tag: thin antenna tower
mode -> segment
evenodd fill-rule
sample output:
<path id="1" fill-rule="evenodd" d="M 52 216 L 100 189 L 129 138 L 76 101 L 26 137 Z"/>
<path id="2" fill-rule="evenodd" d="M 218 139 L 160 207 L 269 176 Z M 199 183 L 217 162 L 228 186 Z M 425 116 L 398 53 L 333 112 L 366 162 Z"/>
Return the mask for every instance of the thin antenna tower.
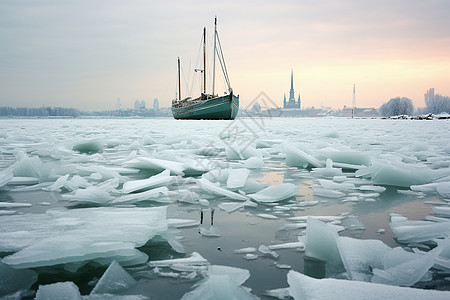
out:
<path id="1" fill-rule="evenodd" d="M 355 87 L 355 83 L 353 86 L 353 90 L 352 105 L 353 109 L 357 108 L 356 107 L 356 102 Z"/>

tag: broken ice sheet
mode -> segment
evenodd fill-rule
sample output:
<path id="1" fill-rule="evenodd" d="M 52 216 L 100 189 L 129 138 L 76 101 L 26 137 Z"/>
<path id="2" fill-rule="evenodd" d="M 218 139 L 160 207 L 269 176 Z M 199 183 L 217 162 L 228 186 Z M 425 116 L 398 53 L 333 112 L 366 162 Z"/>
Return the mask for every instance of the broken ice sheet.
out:
<path id="1" fill-rule="evenodd" d="M 244 186 L 250 173 L 250 170 L 241 168 L 239 169 L 231 169 L 227 180 L 227 187 L 232 189 L 236 188 L 240 188 Z"/>
<path id="2" fill-rule="evenodd" d="M 227 197 L 235 200 L 239 200 L 244 201 L 248 200 L 248 197 L 242 195 L 228 190 L 216 185 L 205 178 L 202 178 L 198 180 L 198 182 L 201 188 L 206 192 L 210 193 Z"/>
<path id="3" fill-rule="evenodd" d="M 295 196 L 297 192 L 297 188 L 294 184 L 288 183 L 270 186 L 254 194 L 249 195 L 252 199 L 258 202 L 269 202 L 267 203 L 281 201 L 291 197 Z"/>
<path id="4" fill-rule="evenodd" d="M 91 292 L 91 294 L 113 294 L 124 291 L 132 287 L 136 284 L 136 280 L 130 275 L 114 260 L 109 266 L 95 286 Z"/>
<path id="5" fill-rule="evenodd" d="M 164 233 L 167 229 L 166 212 L 166 207 L 142 208 L 124 208 L 103 207 L 99 208 L 72 209 L 68 210 L 48 210 L 46 214 L 2 216 L 4 222 L 0 222 L 0 252 L 17 252 L 3 258 L 3 262 L 17 269 L 96 260 L 103 264 L 109 264 L 112 260 L 123 261 L 142 260 L 144 254 L 135 248 L 143 245 L 155 235 Z"/>
<path id="6" fill-rule="evenodd" d="M 196 299 L 222 300 L 235 299 L 244 299 L 242 300 L 250 299 L 254 300 L 259 298 L 250 293 L 249 289 L 240 286 L 251 276 L 248 270 L 226 266 L 212 265 L 208 268 L 207 277 L 196 284 L 193 290 L 185 294 L 181 299 L 185 300 Z"/>
<path id="7" fill-rule="evenodd" d="M 344 280 L 334 279 L 329 278 L 325 279 L 316 279 L 292 270 L 287 275 L 289 287 L 289 293 L 295 300 L 312 299 L 344 299 L 348 300 L 371 299 L 375 300 L 378 299 L 414 299 L 421 300 L 426 299 L 443 300 L 450 298 L 450 292 L 446 291 L 426 290 L 404 287 L 400 287 L 364 282 Z"/>
<path id="8" fill-rule="evenodd" d="M 167 187 L 170 183 L 176 176 L 170 176 L 170 170 L 164 170 L 164 171 L 147 179 L 141 180 L 128 181 L 123 184 L 122 193 L 126 193 L 126 194 L 138 191 L 142 191 L 147 190 L 152 188 L 163 187 Z"/>
<path id="9" fill-rule="evenodd" d="M 31 270 L 18 270 L 14 269 L 3 263 L 0 257 L 0 297 L 9 294 L 16 292 L 20 290 L 27 290 L 38 280 L 38 275 L 35 271 Z"/>

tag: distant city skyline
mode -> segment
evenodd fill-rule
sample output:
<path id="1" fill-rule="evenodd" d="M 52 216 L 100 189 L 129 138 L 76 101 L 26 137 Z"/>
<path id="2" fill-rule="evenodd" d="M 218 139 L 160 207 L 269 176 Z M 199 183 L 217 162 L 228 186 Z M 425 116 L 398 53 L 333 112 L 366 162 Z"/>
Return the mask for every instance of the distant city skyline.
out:
<path id="1" fill-rule="evenodd" d="M 196 60 L 203 27 L 207 26 L 208 36 L 212 36 L 214 15 L 218 16 L 218 26 L 232 87 L 240 95 L 241 107 L 246 107 L 262 91 L 281 107 L 284 93 L 289 90 L 291 70 L 294 70 L 294 89 L 301 94 L 302 107 L 326 107 L 339 108 L 352 106 L 353 85 L 356 85 L 357 107 L 377 107 L 395 97 L 409 97 L 416 108 L 425 106 L 424 95 L 431 87 L 436 94 L 450 96 L 450 17 L 450 1 L 381 0 L 374 2 L 318 0 L 314 1 L 231 1 L 220 3 L 202 0 L 190 5 L 181 1 L 146 1 L 142 0 L 122 1 L 59 1 L 55 0 L 22 2 L 3 0 L 0 5 L 0 106 L 23 107 L 59 106 L 87 110 L 109 110 L 132 107 L 136 99 L 143 100 L 150 106 L 154 98 L 159 98 L 159 107 L 168 107 L 176 93 L 176 58 L 181 57 L 184 77 L 183 90 L 195 92 L 190 71 L 197 67 Z"/>

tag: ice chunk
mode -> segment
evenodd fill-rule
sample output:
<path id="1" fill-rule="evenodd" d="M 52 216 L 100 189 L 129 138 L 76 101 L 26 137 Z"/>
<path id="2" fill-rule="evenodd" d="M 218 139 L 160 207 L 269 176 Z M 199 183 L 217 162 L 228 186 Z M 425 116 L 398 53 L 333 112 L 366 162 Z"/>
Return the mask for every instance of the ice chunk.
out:
<path id="1" fill-rule="evenodd" d="M 230 275 L 218 275 L 214 274 L 209 276 L 197 284 L 195 289 L 187 293 L 180 299 L 185 300 L 195 300 L 199 299 L 210 300 L 226 300 L 230 299 L 251 300 L 260 299 L 252 294 L 246 289 L 241 286 L 234 281 Z"/>
<path id="2" fill-rule="evenodd" d="M 252 247 L 248 247 L 246 248 L 236 249 L 232 252 L 234 253 L 241 254 L 252 253 L 256 252 L 256 248 Z"/>
<path id="3" fill-rule="evenodd" d="M 270 245 L 268 246 L 270 250 L 289 249 L 298 249 L 303 250 L 305 249 L 305 245 L 303 242 L 299 241 L 298 242 L 284 243 L 285 244 Z"/>
<path id="4" fill-rule="evenodd" d="M 221 209 L 229 213 L 230 213 L 243 207 L 244 207 L 244 203 L 242 202 L 223 202 L 218 205 L 218 207 Z"/>
<path id="5" fill-rule="evenodd" d="M 289 287 L 289 293 L 295 300 L 312 299 L 340 299 L 353 300 L 366 299 L 370 300 L 382 299 L 403 300 L 401 299 L 419 300 L 428 299 L 441 300 L 450 298 L 450 292 L 446 291 L 442 291 L 419 289 L 414 288 L 400 287 L 364 282 L 334 279 L 317 279 L 307 276 L 295 271 L 291 270 L 287 276 Z"/>
<path id="6" fill-rule="evenodd" d="M 205 178 L 202 178 L 198 180 L 198 182 L 203 190 L 209 193 L 215 194 L 227 197 L 236 200 L 247 201 L 248 197 L 242 195 L 225 189 L 215 185 Z"/>
<path id="7" fill-rule="evenodd" d="M 17 252 L 3 258 L 3 262 L 17 269 L 45 266 L 94 260 L 107 265 L 113 260 L 120 262 L 146 258 L 143 254 L 134 248 L 142 246 L 155 235 L 161 234 L 167 230 L 166 207 L 142 208 L 125 208 L 104 207 L 100 208 L 92 208 L 65 210 L 48 210 L 45 215 L 36 214 L 28 215 L 2 216 L 4 222 L 0 222 L 0 252 Z"/>
<path id="8" fill-rule="evenodd" d="M 166 188 L 175 177 L 176 176 L 170 176 L 170 170 L 166 170 L 162 172 L 147 179 L 130 181 L 125 182 L 123 186 L 122 193 L 130 193 L 138 191 L 141 191 L 153 188 L 159 187 L 163 187 L 164 185 Z"/>
<path id="9" fill-rule="evenodd" d="M 327 155 L 333 162 L 345 164 L 361 166 L 362 165 L 366 166 L 370 166 L 372 161 L 371 155 L 367 153 L 354 151 L 332 151 L 327 153 Z"/>
<path id="10" fill-rule="evenodd" d="M 283 144 L 284 150 L 285 148 L 286 158 L 286 165 L 289 166 L 306 168 L 306 167 L 310 166 L 314 167 L 319 168 L 324 166 L 324 164 L 316 158 L 309 154 L 291 145 L 287 144 Z"/>
<path id="11" fill-rule="evenodd" d="M 13 175 L 16 177 L 29 177 L 40 178 L 41 176 L 41 171 L 43 167 L 43 164 L 41 160 L 38 156 L 29 157 L 24 153 L 19 153 L 18 155 L 18 159 L 19 159 L 13 166 Z"/>
<path id="12" fill-rule="evenodd" d="M 283 183 L 285 184 L 274 185 L 266 188 L 254 194 L 249 195 L 252 199 L 258 202 L 275 202 L 279 201 L 295 196 L 297 192 L 297 189 L 295 185 L 290 183 Z"/>
<path id="13" fill-rule="evenodd" d="M 329 198 L 340 198 L 345 196 L 346 194 L 342 192 L 337 190 L 333 190 L 317 186 L 313 186 L 314 195 Z"/>
<path id="14" fill-rule="evenodd" d="M 247 159 L 255 156 L 261 158 L 263 157 L 263 154 L 261 150 L 249 145 L 241 146 L 237 144 L 233 144 L 235 145 L 231 145 L 227 146 L 226 151 L 227 158 L 231 160 L 238 160 Z"/>
<path id="15" fill-rule="evenodd" d="M 25 203 L 7 202 L 0 202 L 0 208 L 13 208 L 26 207 L 30 207 L 33 205 L 29 203 Z"/>
<path id="16" fill-rule="evenodd" d="M 216 265 L 210 265 L 208 269 L 208 274 L 209 276 L 214 275 L 228 275 L 236 284 L 240 285 L 244 283 L 250 276 L 250 272 L 248 270 L 244 269 L 226 266 Z"/>
<path id="17" fill-rule="evenodd" d="M 434 214 L 447 217 L 448 218 L 450 218 L 450 207 L 432 207 Z"/>
<path id="18" fill-rule="evenodd" d="M 278 217 L 270 214 L 256 214 L 256 216 L 257 216 L 264 219 L 278 219 Z"/>
<path id="19" fill-rule="evenodd" d="M 232 169 L 230 170 L 227 182 L 227 187 L 232 189 L 236 188 L 240 188 L 244 186 L 250 173 L 250 170 L 241 168 L 242 169 Z"/>
<path id="20" fill-rule="evenodd" d="M 99 139 L 85 139 L 87 140 L 82 140 L 75 143 L 72 148 L 75 151 L 86 154 L 92 154 L 100 152 L 103 150 L 103 142 Z"/>
<path id="21" fill-rule="evenodd" d="M 221 236 L 221 232 L 219 228 L 216 226 L 211 226 L 207 227 L 201 227 L 200 229 L 200 233 L 204 236 L 219 237 Z"/>
<path id="22" fill-rule="evenodd" d="M 104 190 L 96 186 L 90 186 L 85 189 L 78 189 L 72 194 L 66 194 L 62 195 L 62 198 L 72 201 L 75 201 L 85 203 L 106 203 L 113 200 L 115 198 Z"/>
<path id="23" fill-rule="evenodd" d="M 159 202 L 171 202 L 170 199 L 166 198 L 162 199 L 159 197 L 164 196 L 168 196 L 169 191 L 167 187 L 163 186 L 158 188 L 152 189 L 144 192 L 138 193 L 134 193 L 126 195 L 123 195 L 113 200 L 111 203 L 134 203 L 142 201 L 151 200 L 153 200 Z"/>
<path id="24" fill-rule="evenodd" d="M 268 246 L 264 245 L 260 245 L 258 249 L 258 251 L 259 251 L 265 255 L 267 255 L 271 256 L 276 259 L 276 258 L 280 257 L 279 256 L 275 251 L 271 250 Z"/>
<path id="25" fill-rule="evenodd" d="M 360 169 L 354 174 L 357 176 L 369 176 L 374 183 L 384 185 L 405 187 L 409 187 L 412 185 L 419 185 L 429 183 L 439 174 L 425 166 L 407 164 L 398 162 L 393 162 L 389 163 L 378 161 L 373 164 L 372 166 Z"/>
<path id="26" fill-rule="evenodd" d="M 358 187 L 359 190 L 364 191 L 373 191 L 379 193 L 385 192 L 386 188 L 381 186 L 367 185 L 362 185 Z"/>
<path id="27" fill-rule="evenodd" d="M 206 173 L 202 174 L 202 178 L 204 178 L 211 182 L 215 182 L 226 183 L 228 179 L 229 175 L 229 173 L 231 169 L 225 169 L 217 168 L 215 169 L 210 171 Z"/>
<path id="28" fill-rule="evenodd" d="M 0 258 L 0 297 L 9 294 L 16 292 L 20 290 L 27 290 L 38 280 L 38 275 L 35 271 L 31 270 L 16 270 L 3 263 Z"/>
<path id="29" fill-rule="evenodd" d="M 0 171 L 0 188 L 8 184 L 9 182 L 13 177 L 13 172 L 11 168 L 10 168 Z"/>
<path id="30" fill-rule="evenodd" d="M 329 263 L 335 265 L 341 265 L 342 263 L 339 250 L 337 243 L 338 237 L 337 231 L 330 226 L 323 222 L 313 218 L 308 217 L 307 222 L 306 236 L 307 236 L 305 255 L 308 257 L 318 259 Z"/>
<path id="31" fill-rule="evenodd" d="M 259 169 L 264 167 L 265 165 L 264 161 L 260 158 L 256 156 L 253 156 L 244 161 L 243 162 L 245 168 L 254 169 Z"/>
<path id="32" fill-rule="evenodd" d="M 190 257 L 185 258 L 171 259 L 166 260 L 152 261 L 148 262 L 149 267 L 166 267 L 176 265 L 182 265 L 193 266 L 195 265 L 200 266 L 209 265 L 208 261 L 204 258 L 198 253 L 197 252 L 193 252 Z"/>
<path id="33" fill-rule="evenodd" d="M 422 278 L 434 264 L 437 257 L 442 249 L 437 247 L 432 250 L 422 255 L 418 254 L 412 255 L 416 257 L 408 256 L 407 260 L 398 264 L 385 269 L 374 268 L 373 273 L 372 282 L 392 285 L 405 286 L 411 286 L 421 280 Z"/>
<path id="34" fill-rule="evenodd" d="M 9 180 L 8 185 L 31 185 L 38 184 L 39 182 L 39 178 L 35 177 L 21 177 L 15 176 Z"/>
<path id="35" fill-rule="evenodd" d="M 62 299 L 78 300 L 82 300 L 81 295 L 79 290 L 77 286 L 72 282 L 59 282 L 52 284 L 44 285 L 40 285 L 37 291 L 35 299 L 36 300 Z"/>
<path id="36" fill-rule="evenodd" d="M 163 171 L 167 169 L 173 174 L 178 175 L 182 175 L 185 168 L 184 164 L 179 162 L 147 157 L 138 157 L 130 161 L 122 163 L 126 167 L 141 169 L 146 169 L 158 171 Z"/>
<path id="37" fill-rule="evenodd" d="M 450 182 L 439 182 L 438 184 L 437 182 L 436 190 L 441 197 L 448 198 L 450 199 Z"/>
<path id="38" fill-rule="evenodd" d="M 412 221 L 408 220 L 398 221 L 393 221 L 391 216 L 391 223 L 389 224 L 394 234 L 397 238 L 397 241 L 401 243 L 422 242 L 428 241 L 437 238 L 444 238 L 450 236 L 450 226 L 446 222 L 440 223 L 433 222 L 429 221 Z"/>
<path id="39" fill-rule="evenodd" d="M 113 294 L 124 291 L 132 287 L 136 284 L 136 280 L 128 273 L 115 261 L 113 261 L 102 276 L 95 286 L 91 292 L 91 294 Z"/>

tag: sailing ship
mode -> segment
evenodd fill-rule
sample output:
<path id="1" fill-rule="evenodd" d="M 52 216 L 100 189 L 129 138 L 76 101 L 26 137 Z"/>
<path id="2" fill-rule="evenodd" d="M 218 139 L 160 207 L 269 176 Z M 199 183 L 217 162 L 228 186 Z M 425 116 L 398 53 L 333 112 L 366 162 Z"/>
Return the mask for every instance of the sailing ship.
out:
<path id="1" fill-rule="evenodd" d="M 172 101 L 172 114 L 175 119 L 211 119 L 234 120 L 238 114 L 239 106 L 239 95 L 235 95 L 230 83 L 220 42 L 217 30 L 217 18 L 215 18 L 214 27 L 214 43 L 213 66 L 212 94 L 207 94 L 206 89 L 206 27 L 203 31 L 203 70 L 195 69 L 203 73 L 203 90 L 198 98 L 193 99 L 189 97 L 182 99 L 181 94 L 180 61 L 178 57 L 178 97 Z M 229 91 L 223 95 L 215 94 L 215 69 L 216 53 Z"/>

